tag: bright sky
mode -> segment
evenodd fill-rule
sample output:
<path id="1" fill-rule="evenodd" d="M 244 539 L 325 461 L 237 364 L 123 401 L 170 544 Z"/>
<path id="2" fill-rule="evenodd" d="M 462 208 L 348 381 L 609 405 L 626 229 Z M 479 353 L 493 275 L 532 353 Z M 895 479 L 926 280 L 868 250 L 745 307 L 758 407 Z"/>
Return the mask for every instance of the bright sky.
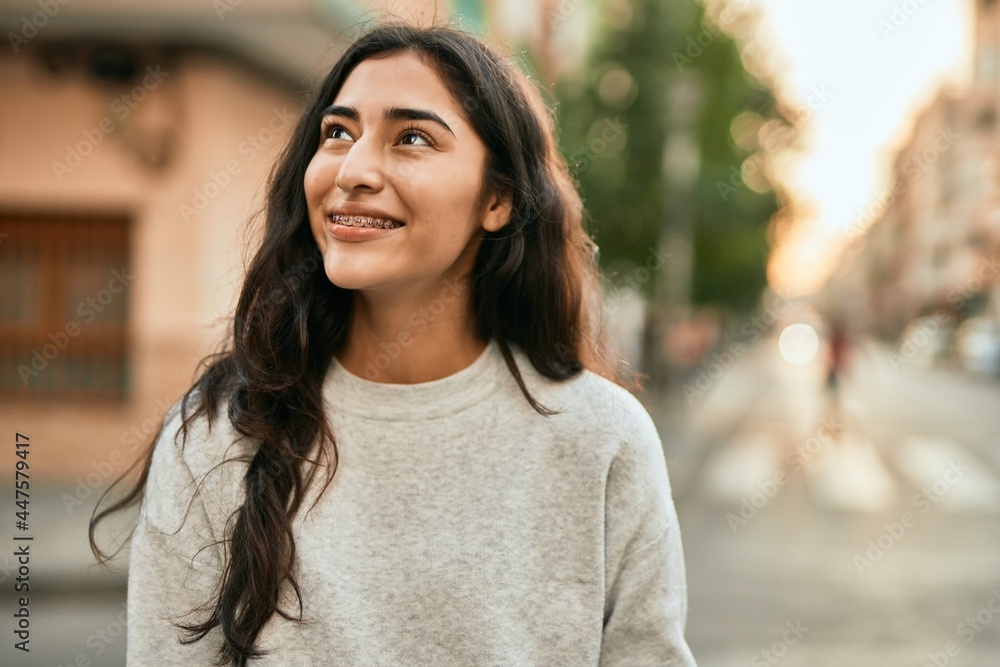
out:
<path id="1" fill-rule="evenodd" d="M 811 292 L 820 287 L 847 238 L 844 229 L 856 221 L 875 194 L 891 183 L 890 161 L 900 142 L 905 141 L 911 120 L 935 95 L 945 81 L 966 83 L 971 67 L 973 0 L 839 0 L 830 3 L 817 0 L 733 0 L 734 4 L 760 2 L 768 8 L 767 23 L 775 38 L 775 49 L 787 58 L 780 75 L 781 86 L 796 106 L 806 105 L 811 91 L 825 89 L 830 97 L 809 116 L 804 154 L 782 174 L 782 179 L 806 212 L 795 233 L 772 254 L 769 276 L 773 287 L 782 294 Z"/>

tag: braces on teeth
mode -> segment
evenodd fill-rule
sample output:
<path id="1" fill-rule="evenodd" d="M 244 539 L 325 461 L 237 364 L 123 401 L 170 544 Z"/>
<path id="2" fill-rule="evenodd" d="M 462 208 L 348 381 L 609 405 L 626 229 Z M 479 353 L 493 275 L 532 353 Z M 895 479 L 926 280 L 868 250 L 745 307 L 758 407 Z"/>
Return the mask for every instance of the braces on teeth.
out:
<path id="1" fill-rule="evenodd" d="M 330 218 L 335 222 L 349 226 L 366 227 L 372 227 L 389 229 L 401 227 L 403 225 L 389 220 L 364 216 L 331 215 Z"/>

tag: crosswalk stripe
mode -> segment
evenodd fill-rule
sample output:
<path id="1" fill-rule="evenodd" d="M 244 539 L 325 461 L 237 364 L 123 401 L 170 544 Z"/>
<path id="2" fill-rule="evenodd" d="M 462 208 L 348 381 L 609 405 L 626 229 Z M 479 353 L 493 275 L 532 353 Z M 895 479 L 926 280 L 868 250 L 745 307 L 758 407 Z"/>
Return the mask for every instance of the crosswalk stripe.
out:
<path id="1" fill-rule="evenodd" d="M 737 436 L 713 456 L 707 467 L 702 488 L 706 496 L 712 500 L 737 504 L 758 490 L 760 484 L 773 479 L 775 472 L 781 469 L 781 452 L 774 436 L 762 431 L 757 431 Z"/>
<path id="2" fill-rule="evenodd" d="M 966 511 L 1000 512 L 1000 482 L 992 471 L 988 470 L 984 463 L 968 450 L 950 439 L 911 435 L 903 439 L 895 458 L 896 465 L 926 497 L 944 510 L 957 512 Z"/>
<path id="3" fill-rule="evenodd" d="M 845 434 L 838 440 L 825 447 L 808 468 L 811 494 L 819 505 L 832 509 L 865 512 L 881 512 L 890 508 L 897 495 L 897 485 L 871 441 L 865 438 Z"/>
<path id="4" fill-rule="evenodd" d="M 935 506 L 946 512 L 975 512 L 1000 513 L 1000 478 L 970 451 L 950 439 L 911 435 L 904 438 L 899 446 L 888 453 L 903 478 Z M 839 439 L 826 444 L 810 459 L 805 467 L 810 497 L 818 506 L 829 509 L 859 512 L 882 512 L 890 510 L 900 497 L 902 487 L 871 440 L 848 432 Z M 700 487 L 703 497 L 711 501 L 737 505 L 777 479 L 775 474 L 785 469 L 785 450 L 777 434 L 764 428 L 737 434 L 708 461 Z"/>

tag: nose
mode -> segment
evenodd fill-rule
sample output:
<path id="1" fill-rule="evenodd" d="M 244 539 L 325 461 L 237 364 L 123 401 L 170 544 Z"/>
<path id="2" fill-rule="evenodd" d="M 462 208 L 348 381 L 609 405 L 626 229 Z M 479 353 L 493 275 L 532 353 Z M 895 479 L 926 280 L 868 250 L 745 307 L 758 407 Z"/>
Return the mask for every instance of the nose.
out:
<path id="1" fill-rule="evenodd" d="M 336 179 L 337 186 L 346 193 L 360 190 L 373 191 L 381 190 L 384 184 L 384 176 L 381 151 L 376 142 L 367 140 L 363 137 L 354 142 L 341 162 Z"/>

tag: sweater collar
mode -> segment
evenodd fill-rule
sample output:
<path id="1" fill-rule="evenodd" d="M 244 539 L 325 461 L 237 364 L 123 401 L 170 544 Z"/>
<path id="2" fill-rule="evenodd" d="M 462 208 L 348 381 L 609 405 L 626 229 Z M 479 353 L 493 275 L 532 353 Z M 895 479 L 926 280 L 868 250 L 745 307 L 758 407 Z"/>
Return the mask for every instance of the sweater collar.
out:
<path id="1" fill-rule="evenodd" d="M 333 414 L 341 412 L 372 419 L 391 421 L 411 421 L 446 416 L 456 413 L 481 401 L 494 392 L 500 367 L 505 365 L 495 339 L 491 338 L 483 352 L 471 365 L 449 376 L 434 381 L 412 384 L 400 384 L 375 382 L 350 373 L 334 357 L 324 383 L 323 396 Z"/>

